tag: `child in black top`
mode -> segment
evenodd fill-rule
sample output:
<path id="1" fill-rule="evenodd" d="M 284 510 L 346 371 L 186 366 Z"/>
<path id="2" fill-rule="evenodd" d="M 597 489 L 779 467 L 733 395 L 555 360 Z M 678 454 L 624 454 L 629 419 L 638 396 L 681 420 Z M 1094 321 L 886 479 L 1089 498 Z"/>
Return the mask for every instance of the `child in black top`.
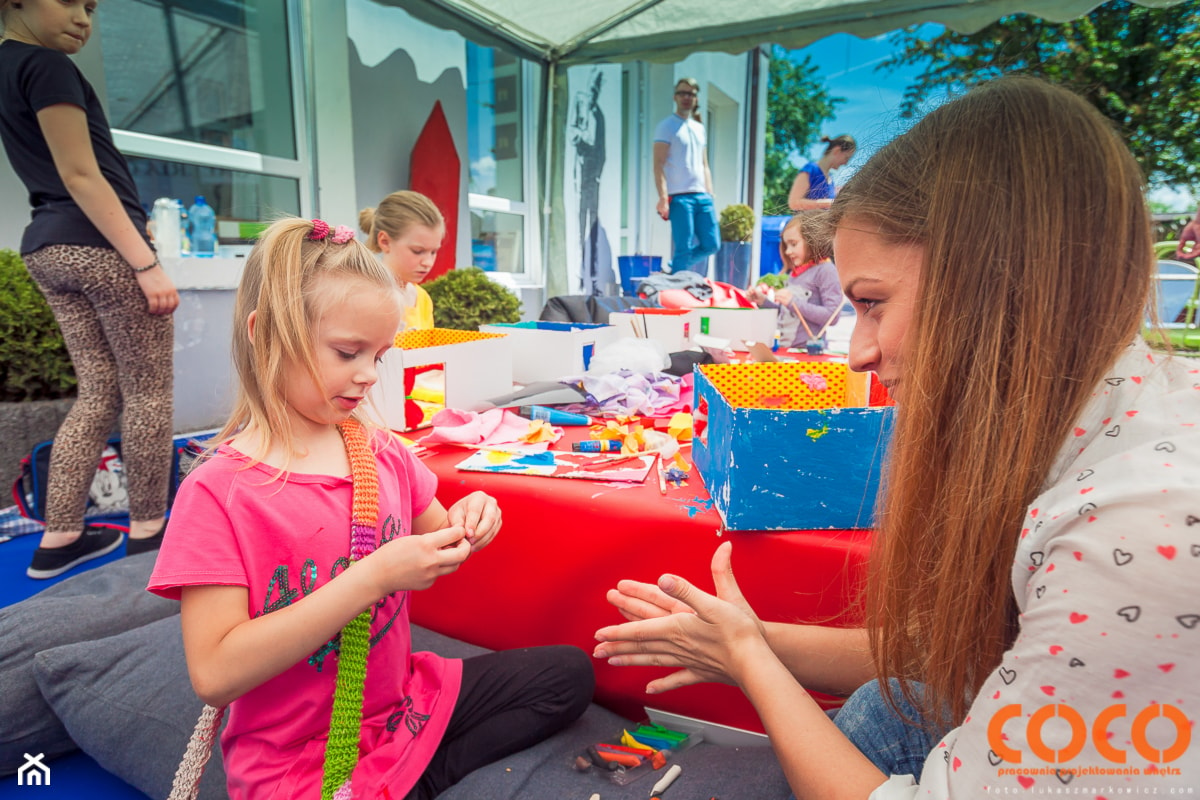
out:
<path id="1" fill-rule="evenodd" d="M 89 39 L 97 0 L 0 0 L 0 135 L 12 166 L 28 190 L 33 211 L 20 248 L 30 274 L 43 292 L 61 328 L 77 374 L 78 398 L 56 435 L 50 463 L 45 532 L 27 573 L 32 578 L 51 578 L 120 546 L 122 535 L 115 530 L 84 528 L 83 515 L 88 489 L 105 442 L 122 410 L 122 459 L 127 472 L 131 522 L 128 552 L 152 550 L 161 540 L 171 462 L 173 313 L 179 297 L 144 234 L 146 222 L 128 166 L 114 145 L 104 112 L 92 87 L 67 56 L 79 52 Z"/>

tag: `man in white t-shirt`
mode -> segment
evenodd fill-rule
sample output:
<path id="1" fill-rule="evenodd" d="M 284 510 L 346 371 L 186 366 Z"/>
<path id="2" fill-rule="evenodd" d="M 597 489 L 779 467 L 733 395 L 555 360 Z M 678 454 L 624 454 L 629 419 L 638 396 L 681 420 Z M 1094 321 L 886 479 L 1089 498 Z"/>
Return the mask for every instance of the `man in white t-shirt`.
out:
<path id="1" fill-rule="evenodd" d="M 707 259 L 718 251 L 718 226 L 712 196 L 712 182 L 706 147 L 706 132 L 697 115 L 699 85 L 694 79 L 684 78 L 676 84 L 674 96 L 675 112 L 660 123 L 655 130 L 653 150 L 655 183 L 658 193 L 657 213 L 665 220 L 669 220 L 672 228 L 673 252 L 670 271 L 693 270 L 707 277 L 708 270 Z"/>

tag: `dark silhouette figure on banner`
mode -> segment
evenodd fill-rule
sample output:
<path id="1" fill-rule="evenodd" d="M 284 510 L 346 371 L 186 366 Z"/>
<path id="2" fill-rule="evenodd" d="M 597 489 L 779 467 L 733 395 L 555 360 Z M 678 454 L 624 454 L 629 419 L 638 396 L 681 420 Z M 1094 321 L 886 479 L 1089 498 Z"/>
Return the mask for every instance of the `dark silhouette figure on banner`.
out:
<path id="1" fill-rule="evenodd" d="M 605 140 L 606 132 L 604 115 L 598 101 L 603 84 L 603 74 L 598 70 L 593 70 L 587 91 L 577 92 L 574 99 L 570 126 L 572 143 L 575 150 L 575 175 L 579 196 L 578 216 L 581 259 L 580 272 L 581 293 L 587 295 L 602 295 L 612 278 L 611 250 L 599 221 L 599 195 L 601 178 L 606 159 Z"/>

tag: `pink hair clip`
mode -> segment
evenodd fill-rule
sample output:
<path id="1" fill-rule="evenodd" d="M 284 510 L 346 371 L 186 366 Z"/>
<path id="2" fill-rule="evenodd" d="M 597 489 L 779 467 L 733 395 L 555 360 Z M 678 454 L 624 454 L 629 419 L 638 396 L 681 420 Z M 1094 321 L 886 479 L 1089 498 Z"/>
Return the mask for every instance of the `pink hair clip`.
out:
<path id="1" fill-rule="evenodd" d="M 354 230 L 347 226 L 343 225 L 338 225 L 334 231 L 332 238 L 333 244 L 343 245 L 354 239 L 355 235 Z"/>
<path id="2" fill-rule="evenodd" d="M 326 238 L 330 231 L 329 225 L 324 221 L 320 219 L 314 219 L 312 222 L 312 231 L 307 238 L 313 241 L 320 241 Z"/>

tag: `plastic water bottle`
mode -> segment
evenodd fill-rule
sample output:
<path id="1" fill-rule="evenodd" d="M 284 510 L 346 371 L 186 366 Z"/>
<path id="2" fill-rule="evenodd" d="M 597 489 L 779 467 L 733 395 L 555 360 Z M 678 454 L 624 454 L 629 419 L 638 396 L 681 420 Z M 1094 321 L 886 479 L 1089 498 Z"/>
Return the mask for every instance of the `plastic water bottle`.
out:
<path id="1" fill-rule="evenodd" d="M 188 210 L 188 216 L 192 255 L 199 257 L 211 257 L 215 255 L 216 245 L 216 220 L 214 210 L 207 203 L 204 196 L 197 195 L 193 204 Z"/>

